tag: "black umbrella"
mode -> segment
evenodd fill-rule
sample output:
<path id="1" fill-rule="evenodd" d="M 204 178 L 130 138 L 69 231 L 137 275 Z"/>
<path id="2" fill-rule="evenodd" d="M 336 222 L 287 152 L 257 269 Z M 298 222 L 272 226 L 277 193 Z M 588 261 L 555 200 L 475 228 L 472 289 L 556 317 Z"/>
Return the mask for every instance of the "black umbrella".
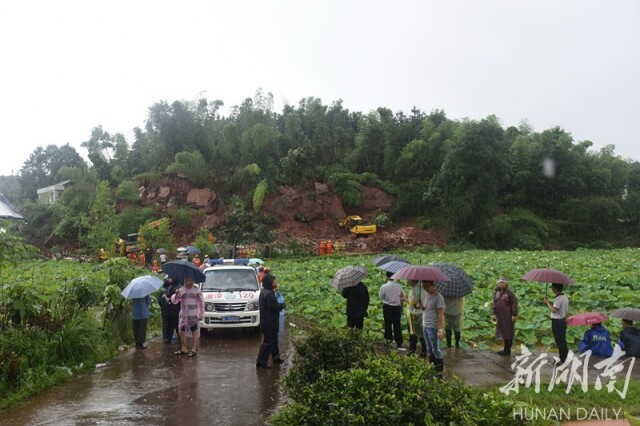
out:
<path id="1" fill-rule="evenodd" d="M 408 264 L 411 263 L 407 260 L 397 255 L 393 254 L 390 254 L 386 255 L 381 255 L 374 258 L 371 262 L 377 266 L 379 266 L 392 261 L 398 261 L 403 262 Z"/>
<path id="2" fill-rule="evenodd" d="M 640 321 L 640 309 L 636 308 L 628 307 L 620 308 L 615 310 L 610 313 L 610 316 L 613 317 L 627 320 L 632 321 Z"/>
<path id="3" fill-rule="evenodd" d="M 182 259 L 165 263 L 162 267 L 162 271 L 180 282 L 184 282 L 184 278 L 189 276 L 193 278 L 194 283 L 200 283 L 205 281 L 205 276 L 194 263 Z"/>
<path id="4" fill-rule="evenodd" d="M 431 266 L 436 268 L 445 273 L 450 279 L 449 281 L 435 281 L 438 292 L 445 297 L 462 297 L 471 293 L 473 289 L 473 282 L 463 269 L 453 264 L 442 262 L 431 263 Z"/>

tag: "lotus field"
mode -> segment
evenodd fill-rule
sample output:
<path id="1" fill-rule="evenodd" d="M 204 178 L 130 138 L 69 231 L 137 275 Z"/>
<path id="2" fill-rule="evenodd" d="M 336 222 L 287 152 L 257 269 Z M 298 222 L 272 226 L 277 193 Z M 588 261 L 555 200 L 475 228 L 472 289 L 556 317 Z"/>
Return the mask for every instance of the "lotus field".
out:
<path id="1" fill-rule="evenodd" d="M 570 301 L 570 315 L 586 311 L 608 313 L 619 307 L 640 307 L 640 249 L 620 249 L 616 250 L 540 251 L 507 251 L 423 252 L 396 252 L 412 263 L 426 265 L 436 262 L 446 262 L 461 266 L 474 281 L 474 292 L 465 297 L 465 317 L 461 344 L 468 347 L 476 343 L 479 349 L 492 349 L 502 343 L 495 336 L 495 324 L 491 320 L 493 294 L 498 277 L 503 276 L 508 279 L 510 289 L 518 296 L 520 314 L 516 326 L 516 344 L 522 343 L 532 349 L 543 350 L 554 345 L 548 311 L 543 302 L 547 284 L 522 280 L 522 276 L 532 269 L 549 268 L 560 270 L 572 278 L 575 284 L 564 289 Z M 365 332 L 383 337 L 382 305 L 378 297 L 379 287 L 386 282 L 385 274 L 370 261 L 377 255 L 326 256 L 295 260 L 273 259 L 267 263 L 278 280 L 279 288 L 287 301 L 287 312 L 327 325 L 346 326 L 345 299 L 329 283 L 337 270 L 348 265 L 360 265 L 365 267 L 369 275 L 362 281 L 368 286 L 371 298 L 368 317 L 365 321 Z M 577 352 L 577 344 L 586 330 L 586 326 L 568 327 L 568 341 L 571 349 Z M 619 319 L 610 318 L 604 324 L 610 331 L 614 342 L 618 339 L 621 323 Z M 553 293 L 548 289 L 548 298 L 553 301 Z M 405 281 L 398 281 L 404 285 L 408 289 Z"/>

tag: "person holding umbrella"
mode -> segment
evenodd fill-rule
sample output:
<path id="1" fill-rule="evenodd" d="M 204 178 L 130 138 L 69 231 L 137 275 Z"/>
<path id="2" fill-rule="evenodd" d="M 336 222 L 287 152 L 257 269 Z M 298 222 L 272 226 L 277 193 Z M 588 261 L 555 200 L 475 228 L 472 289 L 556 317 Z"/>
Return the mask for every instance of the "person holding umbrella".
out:
<path id="1" fill-rule="evenodd" d="M 357 285 L 343 288 L 341 294 L 347 301 L 346 305 L 347 327 L 362 330 L 363 328 L 364 319 L 367 315 L 370 298 L 367 286 L 360 280 Z"/>
<path id="2" fill-rule="evenodd" d="M 401 314 L 402 304 L 405 297 L 401 285 L 391 278 L 394 273 L 390 271 L 385 271 L 388 281 L 379 288 L 379 296 L 383 303 L 384 337 L 387 342 L 395 341 L 398 350 L 402 348 L 403 340 L 401 322 Z"/>
<path id="3" fill-rule="evenodd" d="M 613 349 L 609 331 L 600 323 L 595 323 L 590 325 L 590 327 L 584 334 L 583 339 L 579 342 L 578 347 L 580 354 L 590 350 L 592 354 L 604 357 L 610 357 L 613 353 Z"/>
<path id="4" fill-rule="evenodd" d="M 632 320 L 622 319 L 622 330 L 620 334 L 620 339 L 618 344 L 622 350 L 624 350 L 626 355 L 632 357 L 640 357 L 640 330 L 639 330 L 633 326 Z"/>
<path id="5" fill-rule="evenodd" d="M 180 286 L 178 282 L 168 275 L 166 275 L 163 284 L 162 290 L 158 297 L 158 299 L 161 309 L 163 338 L 165 343 L 169 343 L 172 341 L 174 332 L 175 331 L 176 336 L 179 336 L 179 318 L 180 306 L 171 302 L 171 297 Z"/>
<path id="6" fill-rule="evenodd" d="M 550 311 L 550 315 L 552 322 L 552 332 L 559 351 L 559 357 L 560 363 L 564 363 L 568 354 L 568 347 L 566 338 L 567 322 L 567 316 L 569 309 L 569 301 L 567 297 L 563 292 L 563 284 L 553 283 L 551 287 L 555 297 L 553 304 L 551 304 L 547 297 L 544 298 L 544 302 Z"/>
<path id="7" fill-rule="evenodd" d="M 147 322 L 149 315 L 149 306 L 151 305 L 152 301 L 149 295 L 146 296 L 132 299 L 132 315 L 133 331 L 135 346 L 138 350 L 147 348 L 146 339 Z"/>
<path id="8" fill-rule="evenodd" d="M 617 309 L 610 313 L 610 317 L 620 318 L 622 321 L 622 330 L 620 334 L 620 339 L 617 343 L 620 348 L 625 351 L 625 355 L 633 357 L 640 357 L 640 330 L 633 326 L 633 321 L 640 321 L 640 309 L 636 308 L 627 307 Z"/>
<path id="9" fill-rule="evenodd" d="M 194 285 L 194 279 L 192 275 L 185 275 L 184 280 L 184 287 L 178 288 L 170 298 L 171 302 L 175 304 L 180 303 L 179 324 L 179 333 L 181 345 L 181 349 L 173 354 L 177 355 L 185 355 L 192 357 L 197 356 L 200 334 L 200 322 L 203 318 L 204 314 L 204 300 L 203 295 L 200 289 Z M 192 335 L 192 349 L 187 352 L 187 330 L 191 331 Z"/>
<path id="10" fill-rule="evenodd" d="M 452 348 L 452 337 L 455 337 L 455 347 L 460 349 L 461 330 L 463 326 L 464 316 L 464 297 L 450 297 L 444 296 L 445 304 L 445 326 L 446 348 Z"/>
<path id="11" fill-rule="evenodd" d="M 408 355 L 412 355 L 416 353 L 418 339 L 421 343 L 421 356 L 426 358 L 427 350 L 422 324 L 422 319 L 424 308 L 422 295 L 426 295 L 422 288 L 422 285 L 416 280 L 408 280 L 408 283 L 411 288 L 407 297 L 408 309 L 408 324 L 410 337 L 409 338 L 409 350 Z"/>
<path id="12" fill-rule="evenodd" d="M 518 314 L 518 303 L 517 298 L 513 292 L 508 288 L 508 283 L 505 277 L 500 277 L 497 282 L 493 300 L 493 320 L 496 321 L 496 337 L 504 340 L 504 349 L 498 352 L 499 355 L 510 355 L 512 343 L 515 336 L 515 324 Z"/>
<path id="13" fill-rule="evenodd" d="M 121 293 L 124 298 L 132 300 L 132 322 L 135 345 L 136 349 L 147 349 L 145 342 L 146 338 L 147 320 L 149 316 L 149 307 L 152 301 L 149 295 L 158 290 L 163 282 L 158 277 L 151 275 L 146 275 L 137 277 L 130 281 L 128 285 L 123 289 Z"/>
<path id="14" fill-rule="evenodd" d="M 426 296 L 423 300 L 424 309 L 423 316 L 423 331 L 430 361 L 434 364 L 437 376 L 441 378 L 443 369 L 443 357 L 439 341 L 443 338 L 444 316 L 444 298 L 438 291 L 434 281 L 423 281 L 423 288 L 426 292 Z"/>

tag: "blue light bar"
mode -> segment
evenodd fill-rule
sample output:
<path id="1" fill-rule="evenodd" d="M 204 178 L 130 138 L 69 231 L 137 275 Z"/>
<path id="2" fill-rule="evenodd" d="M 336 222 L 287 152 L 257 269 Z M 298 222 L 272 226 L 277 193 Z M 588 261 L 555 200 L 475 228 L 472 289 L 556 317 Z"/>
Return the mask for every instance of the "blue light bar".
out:
<path id="1" fill-rule="evenodd" d="M 225 259 L 219 258 L 221 259 L 209 259 L 209 264 L 212 265 L 248 265 L 249 263 L 249 259 L 241 259 L 243 258 L 235 259 Z"/>

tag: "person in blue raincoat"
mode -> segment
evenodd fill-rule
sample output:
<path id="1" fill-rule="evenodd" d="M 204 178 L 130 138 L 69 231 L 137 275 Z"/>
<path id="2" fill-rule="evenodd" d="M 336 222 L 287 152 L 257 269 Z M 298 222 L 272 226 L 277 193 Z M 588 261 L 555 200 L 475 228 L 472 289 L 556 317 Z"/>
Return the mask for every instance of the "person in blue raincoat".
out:
<path id="1" fill-rule="evenodd" d="M 589 329 L 584 334 L 583 338 L 579 343 L 578 348 L 581 353 L 591 350 L 592 354 L 604 357 L 610 357 L 613 353 L 612 343 L 609 331 L 601 323 L 591 324 Z"/>
<path id="2" fill-rule="evenodd" d="M 136 298 L 132 299 L 132 310 L 133 332 L 136 349 L 146 349 L 147 345 L 145 344 L 147 327 L 147 320 L 149 316 L 149 307 L 152 303 L 152 298 L 148 295 L 142 298 Z"/>

